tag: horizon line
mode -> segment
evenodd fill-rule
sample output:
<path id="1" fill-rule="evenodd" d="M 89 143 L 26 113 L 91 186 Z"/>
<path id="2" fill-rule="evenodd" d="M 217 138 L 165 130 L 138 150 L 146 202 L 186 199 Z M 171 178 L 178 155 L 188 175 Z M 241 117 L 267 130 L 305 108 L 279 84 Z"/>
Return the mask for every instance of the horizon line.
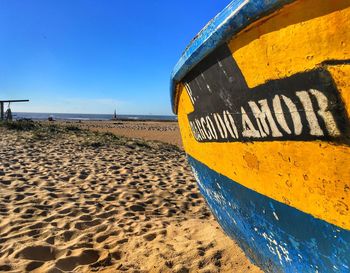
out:
<path id="1" fill-rule="evenodd" d="M 41 114 L 65 114 L 90 115 L 114 115 L 114 113 L 86 113 L 68 112 L 27 112 L 15 111 L 12 113 L 24 113 Z M 139 116 L 141 115 L 146 116 L 176 116 L 173 114 L 118 114 L 117 112 L 117 116 L 120 115 L 132 115 Z"/>

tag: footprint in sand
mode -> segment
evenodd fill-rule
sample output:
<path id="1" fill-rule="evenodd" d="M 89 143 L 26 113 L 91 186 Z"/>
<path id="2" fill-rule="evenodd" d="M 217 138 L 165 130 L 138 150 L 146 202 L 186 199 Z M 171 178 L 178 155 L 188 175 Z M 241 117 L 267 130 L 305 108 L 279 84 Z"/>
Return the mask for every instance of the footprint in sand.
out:
<path id="1" fill-rule="evenodd" d="M 145 204 L 141 203 L 142 204 L 138 204 L 130 206 L 129 209 L 135 212 L 144 212 L 145 210 Z"/>
<path id="2" fill-rule="evenodd" d="M 9 265 L 5 264 L 6 265 L 0 265 L 0 271 L 5 271 L 3 272 L 7 271 L 11 271 L 12 269 L 13 268 Z"/>
<path id="3" fill-rule="evenodd" d="M 64 241 L 67 242 L 71 240 L 75 237 L 76 233 L 76 231 L 72 231 L 68 230 L 64 232 L 63 235 Z"/>
<path id="4" fill-rule="evenodd" d="M 73 256 L 67 257 L 60 259 L 55 263 L 55 267 L 56 267 L 61 270 L 66 271 L 71 271 L 75 269 L 77 267 L 81 265 L 86 265 L 95 263 L 100 257 L 100 255 L 98 251 L 91 249 L 84 249 L 81 254 L 77 256 Z"/>
<path id="5" fill-rule="evenodd" d="M 44 264 L 43 262 L 33 261 L 26 265 L 25 269 L 27 270 L 25 271 L 32 271 L 38 268 Z"/>
<path id="6" fill-rule="evenodd" d="M 43 246 L 37 245 L 39 246 L 30 246 L 26 247 L 18 252 L 16 256 L 16 258 L 20 257 L 24 259 L 32 260 L 37 261 L 46 261 L 55 260 L 56 258 L 57 252 L 56 248 L 49 246 Z"/>
<path id="7" fill-rule="evenodd" d="M 143 235 L 145 236 L 143 238 L 148 241 L 153 241 L 157 236 L 158 235 L 154 233 L 150 233 L 150 234 Z"/>

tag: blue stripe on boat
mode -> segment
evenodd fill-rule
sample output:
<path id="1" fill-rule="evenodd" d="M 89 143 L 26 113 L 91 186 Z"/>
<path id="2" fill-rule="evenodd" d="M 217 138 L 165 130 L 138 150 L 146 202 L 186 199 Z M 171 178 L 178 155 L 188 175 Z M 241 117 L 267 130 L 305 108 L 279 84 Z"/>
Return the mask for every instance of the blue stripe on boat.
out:
<path id="1" fill-rule="evenodd" d="M 184 76 L 197 64 L 217 47 L 229 39 L 235 34 L 253 22 L 272 12 L 287 3 L 293 2 L 295 0 L 234 0 L 227 7 L 208 23 L 192 41 L 180 58 L 173 70 L 171 77 L 171 96 L 173 112 L 176 113 L 174 98 L 175 98 L 175 88 L 177 83 L 181 81 Z"/>
<path id="2" fill-rule="evenodd" d="M 218 221 L 229 236 L 235 239 L 244 250 L 251 260 L 267 272 L 350 272 L 350 231 L 342 229 L 298 210 L 253 191 L 214 171 L 195 159 L 189 156 L 189 162 L 192 167 L 201 191 Z"/>

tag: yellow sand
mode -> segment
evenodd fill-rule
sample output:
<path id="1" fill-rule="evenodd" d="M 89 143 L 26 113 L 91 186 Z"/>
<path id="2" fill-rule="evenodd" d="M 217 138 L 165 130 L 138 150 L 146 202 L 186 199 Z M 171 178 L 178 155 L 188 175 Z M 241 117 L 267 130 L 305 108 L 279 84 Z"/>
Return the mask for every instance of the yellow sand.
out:
<path id="1" fill-rule="evenodd" d="M 224 235 L 208 209 L 199 193 L 183 152 L 175 148 L 159 144 L 148 145 L 134 141 L 104 142 L 89 133 L 79 132 L 57 133 L 53 135 L 29 132 L 16 132 L 0 128 L 0 271 L 19 272 L 125 272 L 261 272 L 250 263 L 236 244 Z"/>

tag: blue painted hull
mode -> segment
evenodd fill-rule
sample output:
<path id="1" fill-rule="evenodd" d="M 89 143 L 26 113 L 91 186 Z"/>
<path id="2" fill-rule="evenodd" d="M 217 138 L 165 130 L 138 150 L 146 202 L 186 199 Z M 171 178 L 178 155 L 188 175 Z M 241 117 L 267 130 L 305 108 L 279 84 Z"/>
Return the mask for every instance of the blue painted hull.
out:
<path id="1" fill-rule="evenodd" d="M 201 191 L 217 220 L 228 235 L 237 241 L 252 261 L 263 268 L 267 272 L 350 272 L 350 232 L 305 213 L 253 191 L 214 171 L 195 159 L 189 156 L 189 162 L 193 169 Z"/>

